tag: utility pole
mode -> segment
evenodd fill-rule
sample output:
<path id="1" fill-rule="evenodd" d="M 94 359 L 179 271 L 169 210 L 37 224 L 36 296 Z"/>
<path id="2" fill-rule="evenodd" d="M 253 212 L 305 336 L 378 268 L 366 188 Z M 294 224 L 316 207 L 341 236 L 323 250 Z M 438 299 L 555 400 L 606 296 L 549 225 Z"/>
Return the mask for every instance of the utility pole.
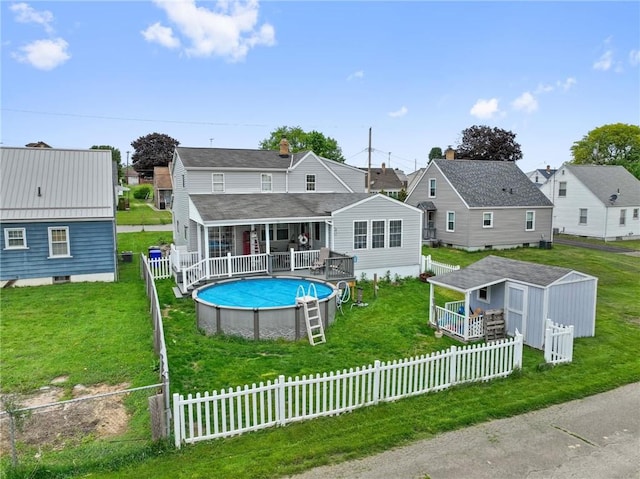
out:
<path id="1" fill-rule="evenodd" d="M 367 185 L 367 193 L 370 193 L 371 179 L 371 154 L 372 150 L 371 145 L 372 129 L 370 126 L 369 131 L 369 136 L 368 157 L 368 164 Z"/>
<path id="2" fill-rule="evenodd" d="M 210 147 L 212 147 L 212 145 L 214 138 L 211 138 L 209 139 L 210 143 Z"/>

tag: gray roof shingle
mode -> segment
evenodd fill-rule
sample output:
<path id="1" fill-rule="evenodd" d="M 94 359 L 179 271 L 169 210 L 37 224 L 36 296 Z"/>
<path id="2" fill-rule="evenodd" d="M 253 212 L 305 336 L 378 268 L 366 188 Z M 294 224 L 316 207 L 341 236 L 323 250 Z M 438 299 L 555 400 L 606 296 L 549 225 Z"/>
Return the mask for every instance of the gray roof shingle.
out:
<path id="1" fill-rule="evenodd" d="M 514 162 L 469 160 L 432 160 L 442 172 L 465 201 L 469 207 L 553 207 L 552 203 L 529 179 Z"/>
<path id="2" fill-rule="evenodd" d="M 280 156 L 278 151 L 269 150 L 234 149 L 214 148 L 177 147 L 176 151 L 180 158 L 183 164 L 187 168 L 235 168 L 250 169 L 254 168 L 265 169 L 285 169 L 289 167 L 292 160 L 291 155 L 285 156 Z M 305 152 L 294 153 L 294 158 L 301 158 Z"/>
<path id="3" fill-rule="evenodd" d="M 622 166 L 616 165 L 566 165 L 565 167 L 578 179 L 602 202 L 606 205 L 619 206 L 636 206 L 640 205 L 640 181 Z M 609 200 L 613 193 L 619 194 L 616 200 L 612 205 Z"/>

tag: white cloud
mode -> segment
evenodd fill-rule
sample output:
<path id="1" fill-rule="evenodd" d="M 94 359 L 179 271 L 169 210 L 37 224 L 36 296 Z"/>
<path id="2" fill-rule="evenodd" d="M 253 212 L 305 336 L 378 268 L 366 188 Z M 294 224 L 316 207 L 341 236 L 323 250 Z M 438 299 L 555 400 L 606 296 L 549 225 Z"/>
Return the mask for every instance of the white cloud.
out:
<path id="1" fill-rule="evenodd" d="M 388 115 L 393 118 L 403 117 L 404 116 L 408 113 L 408 109 L 404 106 L 403 106 L 398 110 L 393 112 L 389 112 Z"/>
<path id="2" fill-rule="evenodd" d="M 577 80 L 573 77 L 568 77 L 564 82 L 560 81 L 557 82 L 558 87 L 561 88 L 565 91 L 567 91 L 574 86 L 577 82 Z"/>
<path id="3" fill-rule="evenodd" d="M 66 62 L 71 56 L 67 51 L 69 45 L 65 40 L 61 38 L 53 39 L 38 40 L 24 46 L 20 47 L 20 53 L 16 52 L 12 53 L 13 57 L 20 62 L 29 64 L 37 69 L 46 70 L 51 70 Z"/>
<path id="4" fill-rule="evenodd" d="M 640 50 L 631 50 L 629 54 L 629 61 L 632 66 L 635 66 L 640 65 Z"/>
<path id="5" fill-rule="evenodd" d="M 37 11 L 26 3 L 17 3 L 10 6 L 10 10 L 16 14 L 15 19 L 17 22 L 24 23 L 35 23 L 41 25 L 47 33 L 52 33 L 53 29 L 50 24 L 54 19 L 53 14 L 49 11 L 45 10 L 41 11 Z"/>
<path id="6" fill-rule="evenodd" d="M 471 115 L 481 119 L 489 119 L 493 117 L 499 111 L 498 104 L 498 99 L 493 98 L 488 100 L 483 99 L 479 99 L 470 110 Z"/>
<path id="7" fill-rule="evenodd" d="M 613 50 L 606 50 L 600 57 L 593 65 L 593 69 L 597 70 L 606 71 L 612 67 L 613 63 Z"/>
<path id="8" fill-rule="evenodd" d="M 351 74 L 347 77 L 347 81 L 350 81 L 356 79 L 362 79 L 364 76 L 364 72 L 362 69 Z"/>
<path id="9" fill-rule="evenodd" d="M 554 86 L 553 85 L 543 84 L 539 84 L 535 91 L 534 92 L 535 94 L 546 93 L 550 92 L 554 90 Z"/>
<path id="10" fill-rule="evenodd" d="M 512 102 L 512 106 L 515 110 L 522 111 L 529 113 L 536 111 L 538 108 L 538 103 L 534 96 L 529 92 L 525 92 L 517 98 Z"/>
<path id="11" fill-rule="evenodd" d="M 180 40 L 174 36 L 171 28 L 162 26 L 159 21 L 150 26 L 145 30 L 141 32 L 147 42 L 156 43 L 168 48 L 176 48 L 180 46 Z"/>
<path id="12" fill-rule="evenodd" d="M 218 56 L 233 61 L 239 61 L 244 59 L 251 48 L 261 45 L 271 46 L 275 44 L 275 31 L 272 25 L 265 23 L 258 26 L 258 0 L 250 0 L 235 2 L 221 1 L 216 4 L 214 9 L 196 6 L 195 0 L 173 1 L 156 0 L 155 4 L 166 12 L 169 21 L 175 25 L 177 31 L 170 36 L 180 34 L 189 46 L 184 50 L 188 55 L 200 57 Z M 154 41 L 159 43 L 159 39 L 155 37 Z"/>

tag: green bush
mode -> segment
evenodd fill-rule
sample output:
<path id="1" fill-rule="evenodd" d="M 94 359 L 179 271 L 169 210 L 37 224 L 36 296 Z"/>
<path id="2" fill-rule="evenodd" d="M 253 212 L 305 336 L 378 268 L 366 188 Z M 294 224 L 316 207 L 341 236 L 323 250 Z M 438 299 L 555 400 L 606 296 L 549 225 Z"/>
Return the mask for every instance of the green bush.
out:
<path id="1" fill-rule="evenodd" d="M 137 187 L 133 190 L 133 195 L 135 199 L 147 199 L 152 197 L 152 189 L 150 185 L 141 185 Z"/>

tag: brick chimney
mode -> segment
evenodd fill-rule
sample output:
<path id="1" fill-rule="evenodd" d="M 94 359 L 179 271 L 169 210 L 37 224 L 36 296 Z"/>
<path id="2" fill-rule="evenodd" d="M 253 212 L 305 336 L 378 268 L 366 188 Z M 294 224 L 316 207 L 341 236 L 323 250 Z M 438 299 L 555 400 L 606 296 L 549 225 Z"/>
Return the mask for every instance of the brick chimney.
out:
<path id="1" fill-rule="evenodd" d="M 285 137 L 283 137 L 280 142 L 279 145 L 279 155 L 283 157 L 289 156 L 289 143 Z"/>
<path id="2" fill-rule="evenodd" d="M 546 168 L 547 173 L 550 173 L 551 172 L 551 168 L 550 165 L 547 165 Z"/>
<path id="3" fill-rule="evenodd" d="M 381 164 L 381 168 L 382 174 L 385 174 L 386 168 L 386 166 L 384 162 Z"/>
<path id="4" fill-rule="evenodd" d="M 445 159 L 450 160 L 456 159 L 455 158 L 455 150 L 450 147 L 452 146 L 449 146 L 445 152 Z"/>

